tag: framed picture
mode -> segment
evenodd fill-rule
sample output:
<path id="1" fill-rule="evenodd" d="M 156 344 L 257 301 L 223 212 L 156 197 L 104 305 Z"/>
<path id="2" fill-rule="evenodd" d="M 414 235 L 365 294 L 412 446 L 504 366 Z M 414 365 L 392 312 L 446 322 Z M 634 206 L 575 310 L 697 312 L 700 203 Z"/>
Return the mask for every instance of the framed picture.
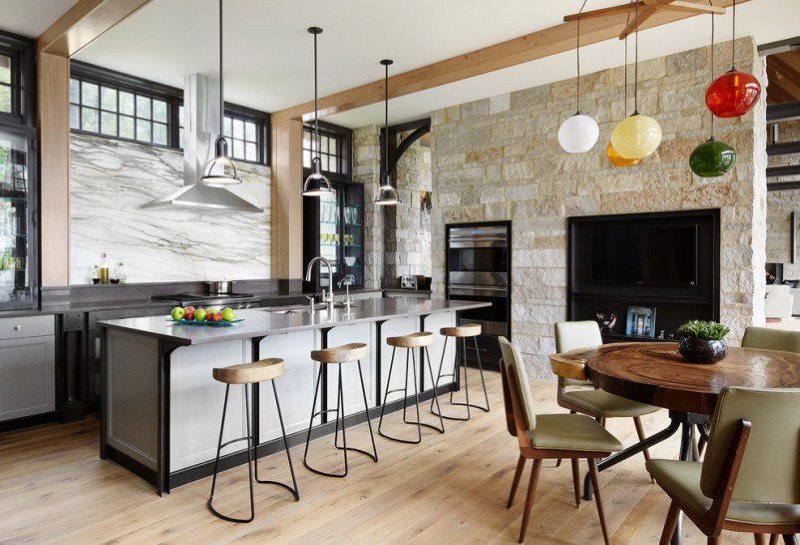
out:
<path id="1" fill-rule="evenodd" d="M 655 337 L 656 307 L 634 306 L 629 306 L 627 314 L 626 334 L 632 336 Z"/>

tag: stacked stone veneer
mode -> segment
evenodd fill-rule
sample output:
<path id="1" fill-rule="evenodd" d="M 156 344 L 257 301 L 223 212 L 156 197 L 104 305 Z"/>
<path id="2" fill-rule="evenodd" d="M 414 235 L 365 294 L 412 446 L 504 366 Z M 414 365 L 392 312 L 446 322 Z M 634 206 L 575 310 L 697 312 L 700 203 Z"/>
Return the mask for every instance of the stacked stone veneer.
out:
<path id="1" fill-rule="evenodd" d="M 371 125 L 353 130 L 353 155 L 352 164 L 354 181 L 365 185 L 365 206 L 364 215 L 365 231 L 364 252 L 365 256 L 364 271 L 364 278 L 365 288 L 372 289 L 381 288 L 384 268 L 384 213 L 381 207 L 372 205 L 377 189 L 377 182 L 380 170 L 380 127 L 376 125 Z"/>
<path id="2" fill-rule="evenodd" d="M 657 118 L 665 135 L 658 151 L 633 168 L 614 169 L 605 158 L 605 148 L 614 125 L 623 118 L 623 68 L 611 69 L 584 77 L 581 111 L 596 118 L 601 128 L 600 142 L 587 154 L 570 155 L 560 150 L 556 135 L 560 123 L 575 112 L 575 80 L 567 80 L 461 105 L 434 112 L 432 132 L 433 222 L 432 231 L 432 256 L 434 292 L 442 296 L 445 267 L 445 223 L 512 219 L 513 225 L 513 284 L 512 336 L 525 356 L 531 376 L 552 378 L 547 357 L 554 352 L 553 322 L 566 319 L 566 217 L 573 216 L 714 208 L 721 208 L 721 320 L 732 327 L 731 341 L 737 342 L 747 325 L 763 323 L 764 274 L 766 226 L 766 108 L 763 98 L 754 111 L 741 118 L 716 121 L 716 135 L 736 148 L 739 157 L 734 170 L 722 178 L 702 179 L 693 176 L 688 167 L 689 152 L 709 136 L 710 117 L 703 100 L 708 81 L 709 48 L 701 48 L 640 63 L 639 72 L 639 111 Z M 743 38 L 737 42 L 737 65 L 766 81 L 764 67 L 751 38 Z M 718 74 L 728 68 L 721 59 L 730 59 L 730 42 L 717 46 Z"/>

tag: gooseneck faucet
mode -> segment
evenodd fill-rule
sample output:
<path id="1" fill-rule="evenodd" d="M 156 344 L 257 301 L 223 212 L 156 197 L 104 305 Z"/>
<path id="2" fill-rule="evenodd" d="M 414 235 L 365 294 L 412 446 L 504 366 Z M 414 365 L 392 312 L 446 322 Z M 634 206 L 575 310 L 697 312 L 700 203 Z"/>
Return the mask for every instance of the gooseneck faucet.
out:
<path id="1" fill-rule="evenodd" d="M 322 262 L 327 266 L 328 274 L 328 282 L 329 290 L 327 294 L 323 289 L 323 302 L 331 304 L 334 302 L 333 285 L 333 276 L 332 267 L 329 261 L 325 257 L 319 256 L 312 259 L 308 264 L 305 279 L 307 282 L 311 282 L 313 268 L 316 262 Z"/>

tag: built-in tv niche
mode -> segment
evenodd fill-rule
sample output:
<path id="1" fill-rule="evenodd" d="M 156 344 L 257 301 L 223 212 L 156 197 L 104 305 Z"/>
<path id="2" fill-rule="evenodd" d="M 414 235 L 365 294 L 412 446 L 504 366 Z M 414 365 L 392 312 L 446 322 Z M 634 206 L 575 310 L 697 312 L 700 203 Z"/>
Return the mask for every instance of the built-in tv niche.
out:
<path id="1" fill-rule="evenodd" d="M 720 230 L 720 214 L 718 209 L 580 217 L 568 217 L 568 320 L 598 320 L 605 341 L 638 340 L 671 340 L 675 329 L 689 319 L 719 320 Z"/>

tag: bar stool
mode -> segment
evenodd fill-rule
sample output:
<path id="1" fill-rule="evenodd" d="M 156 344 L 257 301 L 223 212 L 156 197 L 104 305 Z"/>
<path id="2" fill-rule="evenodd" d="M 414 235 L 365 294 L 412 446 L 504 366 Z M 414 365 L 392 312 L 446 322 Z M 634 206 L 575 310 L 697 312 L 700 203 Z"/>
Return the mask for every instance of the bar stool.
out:
<path id="1" fill-rule="evenodd" d="M 217 450 L 214 466 L 211 490 L 207 505 L 210 511 L 219 518 L 232 522 L 248 523 L 254 521 L 254 490 L 253 483 L 255 474 L 255 481 L 261 484 L 274 484 L 286 489 L 294 495 L 295 501 L 299 501 L 299 493 L 287 440 L 277 392 L 274 380 L 284 374 L 284 359 L 270 358 L 254 362 L 235 365 L 223 368 L 214 368 L 212 372 L 213 379 L 226 384 L 225 396 Z M 254 463 L 253 454 L 256 448 L 255 438 L 252 434 L 250 408 L 249 391 L 247 386 L 269 380 L 272 384 L 286 454 L 292 479 L 293 487 L 277 481 L 259 479 L 257 457 Z M 222 514 L 213 507 L 213 500 L 217 477 L 221 449 L 239 441 L 247 441 L 249 483 L 250 493 L 250 517 L 246 519 L 235 518 Z M 247 436 L 234 439 L 222 443 L 230 386 L 233 384 L 241 384 L 244 389 L 246 418 Z"/>
<path id="2" fill-rule="evenodd" d="M 360 361 L 370 355 L 368 345 L 363 343 L 351 343 L 345 345 L 311 352 L 311 359 L 321 364 L 317 378 L 312 406 L 312 413 L 309 424 L 303 462 L 305 467 L 314 473 L 325 476 L 343 478 L 348 474 L 348 451 L 358 452 L 371 458 L 374 462 L 378 461 L 377 451 L 368 412 L 369 408 Z M 357 362 L 362 392 L 372 444 L 372 453 L 353 447 L 347 447 L 342 378 L 342 363 Z M 310 466 L 307 459 L 313 424 L 315 417 L 332 412 L 336 412 L 336 422 L 334 442 L 335 448 L 343 451 L 344 463 L 344 473 L 331 473 L 322 471 Z M 317 396 L 319 392 L 322 376 L 325 369 L 323 365 L 333 364 L 338 365 L 337 409 L 323 409 L 315 412 Z M 338 445 L 339 423 L 341 417 L 343 443 L 342 447 Z"/>
<path id="3" fill-rule="evenodd" d="M 460 326 L 440 328 L 440 334 L 446 337 L 435 387 L 438 388 L 439 380 L 444 377 L 450 376 L 455 378 L 459 375 L 458 362 L 455 362 L 453 373 L 442 373 L 442 369 L 448 340 L 451 337 L 462 340 L 462 363 L 466 398 L 466 402 L 453 402 L 453 391 L 451 390 L 449 404 L 466 407 L 466 417 L 457 417 L 444 415 L 433 411 L 433 400 L 431 401 L 430 412 L 449 420 L 467 421 L 471 418 L 470 407 L 476 408 L 486 412 L 490 411 L 489 403 L 480 356 L 480 352 L 477 343 L 477 336 L 481 334 L 482 329 L 480 324 L 465 324 Z M 485 407 L 470 403 L 469 394 L 466 354 L 467 347 L 466 338 L 473 338 L 485 400 Z"/>
<path id="4" fill-rule="evenodd" d="M 440 427 L 421 422 L 419 408 L 419 393 L 416 381 L 417 373 L 416 360 L 414 349 L 423 348 L 428 362 L 428 369 L 431 381 L 434 386 L 434 397 L 440 414 L 441 412 L 438 402 L 438 397 L 427 347 L 433 343 L 434 338 L 432 332 L 417 332 L 411 334 L 387 338 L 386 343 L 393 347 L 392 355 L 383 402 L 380 415 L 378 430 L 379 435 L 393 441 L 410 444 L 419 444 L 422 438 L 421 425 L 444 434 L 444 426 L 441 414 L 439 415 Z M 392 436 L 382 431 L 382 425 L 388 394 L 404 391 L 403 404 L 403 422 L 407 424 L 417 424 L 417 440 L 404 439 Z M 404 388 L 390 389 L 395 354 L 398 347 L 406 349 L 405 382 Z M 409 352 L 411 356 L 413 375 L 415 404 L 417 417 L 416 422 L 408 421 L 406 417 L 408 392 Z M 422 364 L 424 375 L 424 360 Z"/>

